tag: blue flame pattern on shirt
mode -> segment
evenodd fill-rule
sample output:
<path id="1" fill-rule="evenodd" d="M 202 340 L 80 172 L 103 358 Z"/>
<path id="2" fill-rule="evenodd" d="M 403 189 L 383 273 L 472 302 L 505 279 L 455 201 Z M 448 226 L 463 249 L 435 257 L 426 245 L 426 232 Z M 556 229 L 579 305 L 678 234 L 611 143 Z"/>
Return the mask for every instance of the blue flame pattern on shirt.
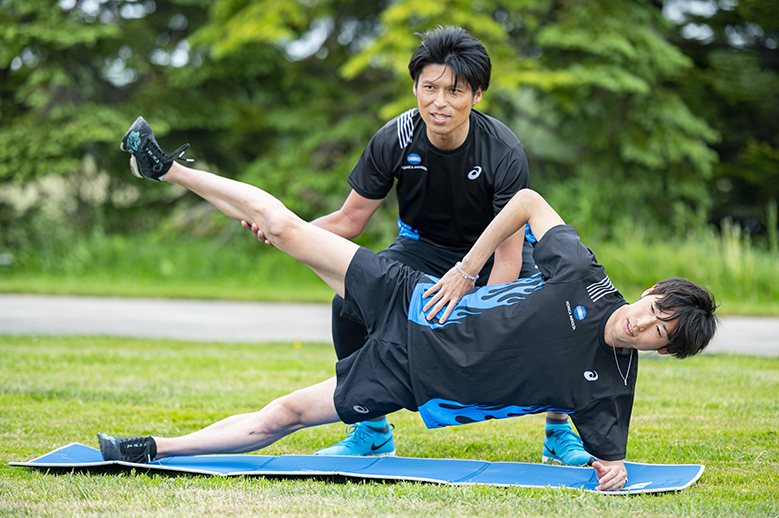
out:
<path id="1" fill-rule="evenodd" d="M 526 406 L 504 405 L 464 404 L 437 398 L 430 400 L 418 407 L 419 413 L 428 429 L 461 425 L 493 419 L 502 419 L 540 413 L 551 412 L 566 414 L 571 413 L 570 409 L 561 409 L 538 405 Z"/>
<path id="2" fill-rule="evenodd" d="M 423 310 L 424 306 L 431 299 L 422 297 L 425 291 L 434 285 L 434 283 L 419 283 L 415 287 L 409 307 L 408 319 L 420 325 L 436 329 L 452 324 L 458 324 L 468 316 L 479 314 L 488 309 L 500 306 L 512 305 L 528 298 L 531 293 L 545 286 L 541 273 L 537 273 L 532 276 L 508 283 L 482 287 L 462 297 L 445 323 L 441 325 L 438 321 L 443 315 L 445 308 L 440 311 L 432 321 L 428 321 Z"/>

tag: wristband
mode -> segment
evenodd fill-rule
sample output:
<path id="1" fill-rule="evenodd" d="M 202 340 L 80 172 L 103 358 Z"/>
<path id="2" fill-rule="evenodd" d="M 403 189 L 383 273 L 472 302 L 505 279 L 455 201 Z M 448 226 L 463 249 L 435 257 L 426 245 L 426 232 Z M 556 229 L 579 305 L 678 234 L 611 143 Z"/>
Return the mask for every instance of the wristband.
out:
<path id="1" fill-rule="evenodd" d="M 455 267 L 460 274 L 466 279 L 471 281 L 475 283 L 478 279 L 479 277 L 478 273 L 476 276 L 472 276 L 468 274 L 462 270 L 461 265 L 462 264 L 460 261 L 456 262 Z"/>

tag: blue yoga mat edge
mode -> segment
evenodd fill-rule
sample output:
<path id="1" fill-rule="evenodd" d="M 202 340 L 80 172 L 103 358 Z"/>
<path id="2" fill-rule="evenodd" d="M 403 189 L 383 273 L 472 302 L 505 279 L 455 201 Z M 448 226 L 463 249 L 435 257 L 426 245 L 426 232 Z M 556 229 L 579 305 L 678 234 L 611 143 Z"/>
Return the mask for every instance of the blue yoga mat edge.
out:
<path id="1" fill-rule="evenodd" d="M 186 457 L 173 457 L 147 464 L 142 464 L 117 461 L 103 461 L 98 450 L 78 443 L 71 443 L 27 462 L 9 462 L 12 466 L 42 469 L 93 469 L 113 466 L 136 469 L 215 476 L 339 476 L 361 479 L 391 480 L 432 483 L 451 485 L 491 485 L 499 487 L 541 487 L 572 488 L 592 492 L 597 484 L 592 468 L 582 468 L 541 464 L 506 462 L 493 462 L 465 459 L 440 459 L 401 457 L 328 457 L 308 455 L 213 455 Z M 597 492 L 601 494 L 622 494 L 654 493 L 684 490 L 699 480 L 705 470 L 705 466 L 688 464 L 676 465 L 625 462 L 629 477 L 627 486 L 620 492 Z"/>

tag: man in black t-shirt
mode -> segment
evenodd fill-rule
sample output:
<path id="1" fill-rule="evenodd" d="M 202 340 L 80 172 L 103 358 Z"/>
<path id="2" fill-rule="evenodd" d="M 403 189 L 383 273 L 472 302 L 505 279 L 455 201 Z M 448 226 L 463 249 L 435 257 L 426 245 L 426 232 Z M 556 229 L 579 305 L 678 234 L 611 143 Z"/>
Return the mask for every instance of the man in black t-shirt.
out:
<path id="1" fill-rule="evenodd" d="M 270 194 L 256 187 L 182 166 L 160 151 L 147 124 L 140 118 L 122 141 L 122 147 L 132 153 L 131 168 L 137 176 L 179 184 L 206 199 L 231 218 L 255 224 L 272 245 L 307 265 L 345 300 L 345 311 L 365 324 L 370 334 L 365 346 L 336 365 L 337 376 L 275 400 L 257 412 L 232 416 L 189 435 L 173 438 L 151 437 L 119 438 L 98 434 L 103 459 L 145 463 L 166 456 L 248 452 L 260 449 L 301 428 L 335 422 L 371 418 L 403 408 L 419 411 L 427 427 L 435 427 L 549 411 L 572 415 L 588 447 L 599 457 L 593 464 L 599 481 L 598 490 L 619 491 L 627 481 L 624 460 L 636 376 L 637 350 L 685 357 L 700 352 L 713 336 L 716 326 L 714 299 L 707 290 L 681 278 L 664 281 L 647 290 L 638 302 L 626 304 L 592 254 L 540 195 L 527 189 L 517 192 L 461 261 L 438 280 L 301 220 Z M 528 223 L 539 240 L 534 253 L 540 272 L 530 279 L 474 289 L 473 278 L 497 247 Z M 450 304 L 446 293 L 468 292 L 456 305 Z"/>
<path id="2" fill-rule="evenodd" d="M 528 165 L 524 147 L 515 134 L 499 121 L 474 109 L 489 86 L 491 67 L 489 56 L 481 43 L 461 29 L 449 27 L 428 32 L 410 60 L 409 69 L 419 107 L 407 111 L 389 122 L 374 135 L 348 178 L 352 190 L 341 209 L 312 223 L 348 239 L 357 237 L 394 186 L 397 192 L 399 233 L 395 241 L 379 254 L 436 277 L 441 277 L 466 254 L 482 232 L 517 191 L 529 187 Z M 524 241 L 524 230 L 519 231 L 499 246 L 475 277 L 477 285 L 493 285 L 531 276 L 538 271 L 532 259 L 532 246 Z M 326 455 L 371 455 L 395 453 L 395 442 L 391 428 L 383 417 L 367 422 L 359 422 L 342 441 L 316 453 Z M 548 414 L 543 459 L 581 465 L 593 460 L 571 428 L 566 415 Z M 333 299 L 332 334 L 338 360 L 346 358 L 364 345 L 368 332 L 363 324 L 343 314 L 343 299 L 337 295 Z M 448 304 L 456 304 L 462 293 L 447 293 Z"/>

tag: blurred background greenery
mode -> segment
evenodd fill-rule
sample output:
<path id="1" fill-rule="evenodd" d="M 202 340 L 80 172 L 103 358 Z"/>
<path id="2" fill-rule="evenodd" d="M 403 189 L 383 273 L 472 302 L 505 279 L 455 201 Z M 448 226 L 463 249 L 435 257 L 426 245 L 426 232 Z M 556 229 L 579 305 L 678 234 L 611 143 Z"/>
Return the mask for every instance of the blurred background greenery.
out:
<path id="1" fill-rule="evenodd" d="M 573 224 L 629 298 L 658 279 L 679 274 L 711 286 L 727 313 L 779 314 L 779 248 L 776 231 L 779 190 L 779 15 L 775 0 L 380 0 L 166 0 L 0 0 L 0 291 L 315 300 L 328 299 L 327 290 L 308 273 L 251 240 L 251 236 L 193 196 L 172 187 L 138 181 L 128 173 L 128 156 L 117 149 L 120 138 L 138 114 L 148 119 L 165 151 L 189 141 L 197 166 L 268 189 L 307 220 L 337 209 L 348 192 L 347 176 L 371 136 L 390 118 L 416 105 L 406 67 L 420 32 L 438 25 L 461 25 L 484 43 L 493 60 L 493 81 L 479 109 L 504 121 L 527 147 L 532 187 L 546 196 L 567 222 Z M 389 198 L 358 242 L 377 250 L 395 236 L 396 205 Z M 269 275 L 287 288 L 267 292 L 264 285 Z"/>

